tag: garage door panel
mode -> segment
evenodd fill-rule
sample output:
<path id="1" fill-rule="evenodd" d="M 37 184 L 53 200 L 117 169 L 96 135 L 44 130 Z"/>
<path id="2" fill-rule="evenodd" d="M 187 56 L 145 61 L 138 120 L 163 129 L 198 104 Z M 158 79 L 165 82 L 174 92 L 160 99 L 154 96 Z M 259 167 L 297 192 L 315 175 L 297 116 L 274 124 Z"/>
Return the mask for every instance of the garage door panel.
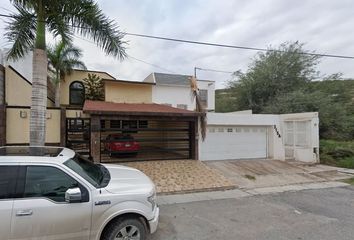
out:
<path id="1" fill-rule="evenodd" d="M 228 132 L 227 129 L 231 127 L 213 127 L 215 131 L 208 131 L 207 136 L 205 140 L 201 146 L 201 160 L 215 160 L 238 159 L 265 158 L 267 157 L 267 134 L 266 127 L 259 127 L 237 128 L 239 130 L 235 131 L 236 127 L 232 128 L 232 132 Z"/>

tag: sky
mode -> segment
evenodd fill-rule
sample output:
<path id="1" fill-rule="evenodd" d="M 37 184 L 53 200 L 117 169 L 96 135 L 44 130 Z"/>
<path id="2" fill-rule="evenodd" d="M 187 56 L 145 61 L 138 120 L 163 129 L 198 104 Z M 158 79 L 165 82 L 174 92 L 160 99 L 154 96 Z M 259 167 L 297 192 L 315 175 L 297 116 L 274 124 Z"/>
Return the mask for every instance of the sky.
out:
<path id="1" fill-rule="evenodd" d="M 98 4 L 106 15 L 117 22 L 121 31 L 125 32 L 216 43 L 260 48 L 275 47 L 286 41 L 298 41 L 305 44 L 305 49 L 321 53 L 354 56 L 354 0 L 348 0 L 247 0 L 103 0 L 99 0 Z M 129 57 L 122 61 L 106 55 L 97 47 L 89 41 L 84 41 L 80 36 L 74 38 L 74 44 L 82 49 L 84 53 L 83 60 L 89 69 L 107 72 L 119 79 L 137 81 L 141 81 L 152 72 L 161 72 L 193 75 L 194 67 L 220 70 L 232 72 L 239 70 L 247 71 L 248 66 L 257 53 L 256 51 L 211 47 L 128 36 L 124 37 Z M 343 73 L 344 78 L 354 78 L 354 60 L 329 58 L 322 58 L 318 69 L 322 74 Z M 202 71 L 198 71 L 197 76 L 201 79 L 215 80 L 217 88 L 223 88 L 232 77 L 231 74 Z M 14 9 L 8 0 L 0 0 L 0 13 L 7 14 Z M 0 36 L 4 35 L 5 19 L 0 17 Z M 0 40 L 0 48 L 10 47 L 3 36 Z"/>

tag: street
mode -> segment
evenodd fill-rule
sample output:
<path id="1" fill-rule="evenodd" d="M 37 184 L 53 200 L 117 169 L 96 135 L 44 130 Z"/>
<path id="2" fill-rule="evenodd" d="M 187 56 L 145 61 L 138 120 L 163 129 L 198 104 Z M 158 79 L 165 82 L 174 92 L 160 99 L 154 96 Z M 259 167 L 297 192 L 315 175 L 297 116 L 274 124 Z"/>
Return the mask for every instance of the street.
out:
<path id="1" fill-rule="evenodd" d="M 263 239 L 276 240 L 281 239 L 338 240 L 353 239 L 354 233 L 354 187 L 346 187 L 312 190 L 265 195 L 252 196 L 238 199 L 214 200 L 180 204 L 166 205 L 161 206 L 161 217 L 159 227 L 156 233 L 151 236 L 150 240 L 186 240 L 233 239 L 248 240 Z"/>

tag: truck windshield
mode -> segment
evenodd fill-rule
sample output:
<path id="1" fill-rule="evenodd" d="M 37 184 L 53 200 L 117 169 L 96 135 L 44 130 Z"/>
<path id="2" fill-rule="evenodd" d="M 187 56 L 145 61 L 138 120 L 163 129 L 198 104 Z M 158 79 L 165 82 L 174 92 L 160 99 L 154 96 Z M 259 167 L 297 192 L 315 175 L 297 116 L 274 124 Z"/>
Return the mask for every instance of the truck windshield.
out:
<path id="1" fill-rule="evenodd" d="M 72 158 L 63 163 L 66 166 L 78 174 L 86 180 L 91 184 L 97 188 L 100 188 L 105 187 L 109 184 L 110 176 L 109 172 L 103 165 L 99 164 L 95 164 L 85 159 L 78 155 L 74 155 L 76 156 Z"/>

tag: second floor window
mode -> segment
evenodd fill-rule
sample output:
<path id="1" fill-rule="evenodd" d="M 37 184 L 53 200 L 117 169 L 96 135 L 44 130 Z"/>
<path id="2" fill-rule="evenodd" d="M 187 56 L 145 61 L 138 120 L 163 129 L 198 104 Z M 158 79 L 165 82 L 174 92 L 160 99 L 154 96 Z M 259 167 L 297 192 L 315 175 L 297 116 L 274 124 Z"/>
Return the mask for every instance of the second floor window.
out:
<path id="1" fill-rule="evenodd" d="M 201 103 L 205 109 L 206 108 L 208 107 L 208 90 L 202 89 L 200 89 L 199 92 L 200 99 Z"/>
<path id="2" fill-rule="evenodd" d="M 83 105 L 85 97 L 85 91 L 83 83 L 82 83 L 78 81 L 75 81 L 70 84 L 69 93 L 69 104 L 72 105 Z"/>

